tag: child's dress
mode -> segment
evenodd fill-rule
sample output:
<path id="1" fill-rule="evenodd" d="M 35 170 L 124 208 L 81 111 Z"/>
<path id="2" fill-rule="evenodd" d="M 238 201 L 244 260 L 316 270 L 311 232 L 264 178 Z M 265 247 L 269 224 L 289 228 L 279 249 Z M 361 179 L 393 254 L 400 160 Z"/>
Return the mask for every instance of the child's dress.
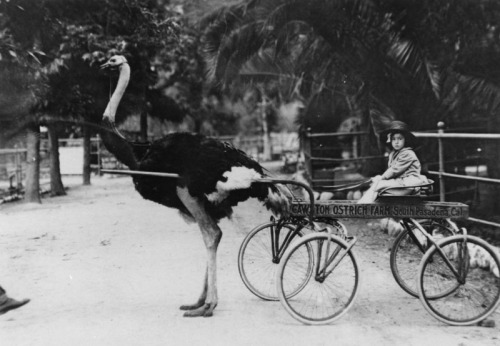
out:
<path id="1" fill-rule="evenodd" d="M 410 147 L 405 147 L 397 151 L 392 151 L 389 156 L 388 168 L 382 175 L 382 180 L 393 180 L 397 185 L 393 186 L 409 186 L 427 183 L 427 178 L 421 174 L 421 165 L 414 151 Z"/>

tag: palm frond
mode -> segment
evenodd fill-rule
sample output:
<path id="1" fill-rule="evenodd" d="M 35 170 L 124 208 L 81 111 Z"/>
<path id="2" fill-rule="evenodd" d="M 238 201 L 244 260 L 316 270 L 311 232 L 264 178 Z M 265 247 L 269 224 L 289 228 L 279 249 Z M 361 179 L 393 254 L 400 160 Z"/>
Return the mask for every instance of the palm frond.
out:
<path id="1" fill-rule="evenodd" d="M 406 39 L 402 39 L 399 34 L 393 34 L 393 36 L 388 49 L 388 56 L 394 60 L 400 67 L 408 71 L 416 78 L 422 82 L 423 86 L 430 87 L 436 98 L 439 98 L 440 94 L 441 75 L 436 64 L 430 61 L 425 55 L 422 49 L 420 49 L 416 43 Z"/>
<path id="2" fill-rule="evenodd" d="M 229 35 L 240 26 L 241 26 L 244 21 L 244 17 L 246 13 L 246 7 L 240 4 L 235 6 L 224 7 L 207 15 L 201 20 L 200 25 L 204 29 L 202 42 L 202 53 L 205 57 L 210 78 L 214 77 L 219 58 L 220 50 Z"/>
<path id="3" fill-rule="evenodd" d="M 377 137 L 383 130 L 387 129 L 392 121 L 396 119 L 396 115 L 389 106 L 384 103 L 373 95 L 370 95 L 369 100 L 369 107 L 370 119 L 372 127 Z"/>
<path id="4" fill-rule="evenodd" d="M 229 35 L 221 46 L 217 56 L 217 61 L 214 65 L 214 73 L 212 77 L 215 80 L 221 81 L 225 83 L 236 77 L 240 68 L 249 60 L 258 54 L 266 41 L 266 37 L 262 35 L 262 31 L 259 28 L 261 23 L 257 23 L 253 22 L 245 25 L 235 30 Z"/>
<path id="5" fill-rule="evenodd" d="M 453 89 L 456 91 L 455 96 L 457 97 L 451 97 L 447 100 L 451 108 L 458 98 L 468 97 L 478 108 L 486 110 L 490 112 L 495 113 L 500 110 L 500 86 L 482 78 L 459 74 L 455 74 L 458 89 Z"/>

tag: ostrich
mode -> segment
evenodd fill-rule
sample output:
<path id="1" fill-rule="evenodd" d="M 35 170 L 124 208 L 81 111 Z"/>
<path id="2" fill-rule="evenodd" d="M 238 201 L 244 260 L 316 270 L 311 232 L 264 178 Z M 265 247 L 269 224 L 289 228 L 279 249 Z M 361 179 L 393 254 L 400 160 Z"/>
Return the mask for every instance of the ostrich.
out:
<path id="1" fill-rule="evenodd" d="M 197 302 L 190 305 L 183 305 L 179 308 L 186 311 L 183 316 L 191 317 L 202 316 L 207 317 L 212 316 L 218 301 L 216 277 L 216 256 L 217 248 L 222 236 L 218 223 L 222 218 L 231 216 L 233 206 L 251 197 L 258 198 L 269 209 L 277 214 L 287 213 L 289 202 L 286 191 L 278 185 L 267 183 L 254 183 L 265 176 L 264 170 L 258 163 L 241 151 L 228 144 L 196 134 L 186 133 L 173 133 L 149 144 L 136 144 L 128 142 L 115 127 L 115 116 L 118 105 L 128 84 L 130 73 L 130 68 L 125 57 L 117 55 L 110 58 L 101 68 L 119 68 L 118 82 L 104 113 L 103 122 L 112 131 L 103 131 L 102 136 L 105 147 L 132 170 L 173 173 L 180 175 L 178 179 L 133 175 L 133 182 L 137 191 L 145 198 L 165 206 L 178 209 L 182 216 L 197 223 L 201 231 L 208 256 L 202 292 Z"/>

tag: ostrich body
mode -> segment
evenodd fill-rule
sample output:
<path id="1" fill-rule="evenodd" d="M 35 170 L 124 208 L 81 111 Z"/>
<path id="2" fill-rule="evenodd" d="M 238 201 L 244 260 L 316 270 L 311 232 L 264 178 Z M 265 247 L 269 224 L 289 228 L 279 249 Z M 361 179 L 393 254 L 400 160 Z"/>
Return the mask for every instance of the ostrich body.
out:
<path id="1" fill-rule="evenodd" d="M 206 248 L 208 257 L 202 293 L 195 304 L 181 306 L 181 310 L 187 310 L 183 316 L 211 316 L 218 302 L 216 275 L 216 256 L 217 248 L 222 236 L 218 223 L 222 218 L 231 216 L 233 206 L 251 197 L 257 198 L 276 214 L 284 214 L 288 209 L 288 199 L 280 190 L 278 185 L 259 183 L 254 183 L 265 176 L 263 168 L 243 152 L 226 143 L 192 133 L 173 133 L 149 144 L 136 144 L 127 142 L 114 125 L 115 114 L 129 80 L 130 68 L 124 56 L 113 56 L 103 67 L 117 67 L 120 72 L 118 83 L 105 111 L 103 121 L 113 132 L 105 131 L 101 134 L 105 145 L 117 158 L 131 169 L 144 171 L 174 173 L 179 175 L 178 179 L 133 175 L 133 181 L 136 189 L 144 198 L 172 208 L 177 208 L 184 217 L 197 223 L 201 231 Z"/>

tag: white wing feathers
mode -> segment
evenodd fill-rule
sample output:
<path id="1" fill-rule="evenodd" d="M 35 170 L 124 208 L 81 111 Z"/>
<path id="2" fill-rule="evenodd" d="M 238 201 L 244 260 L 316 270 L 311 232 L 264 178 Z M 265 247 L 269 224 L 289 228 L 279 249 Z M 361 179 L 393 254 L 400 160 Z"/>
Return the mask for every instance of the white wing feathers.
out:
<path id="1" fill-rule="evenodd" d="M 230 171 L 227 171 L 222 175 L 228 180 L 224 181 L 218 181 L 216 185 L 216 191 L 206 195 L 207 199 L 214 204 L 218 204 L 225 200 L 230 195 L 231 191 L 250 188 L 253 183 L 265 177 L 255 170 L 244 166 L 239 167 L 232 167 Z M 288 190 L 283 186 L 279 184 L 273 184 L 268 187 L 268 192 L 264 202 L 265 206 L 278 215 L 284 215 L 288 213 L 291 196 Z"/>
<path id="2" fill-rule="evenodd" d="M 226 171 L 223 175 L 228 180 L 224 182 L 218 181 L 216 185 L 216 191 L 206 195 L 209 201 L 217 204 L 221 202 L 226 198 L 232 190 L 245 189 L 250 187 L 252 183 L 258 180 L 263 178 L 263 176 L 253 169 L 246 167 L 243 166 L 239 167 L 232 167 L 230 171 Z"/>

